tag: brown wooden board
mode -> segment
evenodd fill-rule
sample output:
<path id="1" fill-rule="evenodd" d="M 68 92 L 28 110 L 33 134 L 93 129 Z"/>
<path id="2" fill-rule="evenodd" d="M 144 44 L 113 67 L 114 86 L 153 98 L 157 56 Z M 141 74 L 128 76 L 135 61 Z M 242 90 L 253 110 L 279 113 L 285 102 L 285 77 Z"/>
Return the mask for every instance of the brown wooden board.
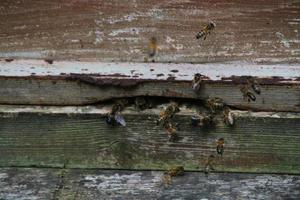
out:
<path id="1" fill-rule="evenodd" d="M 171 183 L 167 185 L 162 182 L 164 174 L 162 171 L 145 171 L 91 170 L 79 170 L 53 169 L 45 168 L 41 169 L 33 168 L 0 168 L 0 199 L 8 200 L 21 199 L 33 199 L 42 200 L 46 199 L 67 200 L 73 200 L 116 199 L 140 199 L 144 198 L 149 199 L 245 199 L 249 198 L 254 199 L 297 199 L 300 194 L 300 177 L 293 175 L 253 174 L 225 173 L 211 173 L 208 176 L 202 173 L 192 172 L 187 172 L 182 176 L 174 177 Z"/>
<path id="2" fill-rule="evenodd" d="M 162 127 L 155 125 L 159 113 L 164 107 L 139 112 L 132 108 L 122 112 L 127 123 L 127 127 L 113 127 L 105 123 L 103 116 L 109 112 L 110 107 L 58 107 L 54 108 L 40 107 L 35 108 L 23 107 L 1 107 L 0 129 L 0 166 L 23 166 L 85 168 L 151 169 L 166 169 L 174 165 L 184 165 L 186 169 L 203 171 L 209 155 L 215 155 L 214 166 L 216 171 L 249 172 L 280 173 L 300 173 L 300 154 L 299 150 L 300 134 L 300 121 L 299 114 L 292 113 L 234 112 L 236 124 L 232 127 L 225 126 L 222 118 L 216 117 L 217 121 L 214 126 L 206 128 L 195 127 L 191 126 L 191 115 L 196 114 L 195 110 L 182 107 L 181 112 L 174 118 L 174 123 L 179 123 L 178 133 L 180 141 L 170 142 L 166 133 Z M 225 138 L 225 149 L 223 157 L 216 154 L 216 140 L 220 138 Z"/>
<path id="3" fill-rule="evenodd" d="M 299 0 L 269 0 L 261 1 L 257 0 L 247 1 L 235 0 L 230 2 L 213 0 L 200 1 L 196 0 L 138 0 L 130 0 L 125 2 L 121 0 L 108 1 L 102 0 L 86 0 L 82 1 L 74 0 L 63 1 L 57 0 L 48 1 L 30 0 L 23 1 L 1 0 L 0 5 L 0 58 L 35 58 L 85 60 L 136 62 L 141 62 L 154 60 L 158 62 L 219 62 L 237 60 L 272 63 L 277 62 L 299 62 L 299 49 L 300 45 L 299 34 L 300 24 L 299 20 L 300 4 Z M 196 34 L 211 20 L 217 25 L 205 41 L 196 39 Z M 157 37 L 158 50 L 157 54 L 153 59 L 148 56 L 148 44 L 151 37 Z"/>

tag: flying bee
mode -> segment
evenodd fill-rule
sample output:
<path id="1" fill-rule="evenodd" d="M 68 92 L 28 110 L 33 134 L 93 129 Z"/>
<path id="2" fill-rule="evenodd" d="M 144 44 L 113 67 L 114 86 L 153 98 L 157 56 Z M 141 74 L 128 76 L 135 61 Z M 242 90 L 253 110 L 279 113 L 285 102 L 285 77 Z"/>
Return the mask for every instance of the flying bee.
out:
<path id="1" fill-rule="evenodd" d="M 197 39 L 201 39 L 202 37 L 204 41 L 206 38 L 210 33 L 216 26 L 217 25 L 213 22 L 211 22 L 205 26 L 201 31 L 197 33 L 196 38 Z"/>
<path id="2" fill-rule="evenodd" d="M 215 110 L 219 110 L 223 109 L 224 105 L 225 107 L 225 104 L 222 99 L 216 97 L 214 98 L 208 98 L 205 103 L 205 106 L 210 109 L 211 113 L 215 113 L 217 111 Z"/>
<path id="3" fill-rule="evenodd" d="M 200 73 L 196 73 L 194 76 L 194 78 L 192 84 L 192 88 L 194 92 L 198 92 L 201 88 L 202 80 L 203 78 L 201 74 Z"/>
<path id="4" fill-rule="evenodd" d="M 242 86 L 241 85 L 240 90 L 243 95 L 243 99 L 248 101 L 249 103 L 252 99 L 252 101 L 256 101 L 256 99 L 255 95 L 251 92 L 249 91 L 248 86 Z"/>
<path id="5" fill-rule="evenodd" d="M 227 107 L 226 106 L 223 112 L 224 120 L 225 125 L 226 124 L 232 126 L 234 125 L 234 116 L 230 109 Z"/>
<path id="6" fill-rule="evenodd" d="M 209 174 L 212 170 L 215 170 L 213 166 L 214 162 L 215 156 L 211 154 L 208 158 L 206 163 L 204 167 L 204 172 L 205 174 Z"/>
<path id="7" fill-rule="evenodd" d="M 248 85 L 250 85 L 254 92 L 259 95 L 261 92 L 260 86 L 256 79 L 252 78 L 254 77 L 249 77 L 251 78 L 248 78 L 247 83 L 248 81 Z"/>
<path id="8" fill-rule="evenodd" d="M 224 146 L 225 142 L 224 138 L 219 138 L 217 141 L 217 145 L 216 149 L 218 154 L 222 156 L 224 152 Z"/>
<path id="9" fill-rule="evenodd" d="M 162 122 L 164 124 L 170 120 L 168 119 L 171 119 L 176 113 L 180 112 L 180 110 L 178 104 L 174 102 L 172 102 L 166 109 L 166 110 L 161 112 L 159 116 L 159 119 L 157 121 L 158 124 Z"/>
<path id="10" fill-rule="evenodd" d="M 151 37 L 148 45 L 149 51 L 148 53 L 151 58 L 155 56 L 157 52 L 157 41 L 156 37 Z"/>
<path id="11" fill-rule="evenodd" d="M 163 181 L 165 184 L 169 184 L 171 182 L 172 178 L 173 177 L 177 176 L 181 176 L 184 175 L 184 167 L 182 166 L 177 166 L 175 167 L 170 169 L 164 173 Z"/>

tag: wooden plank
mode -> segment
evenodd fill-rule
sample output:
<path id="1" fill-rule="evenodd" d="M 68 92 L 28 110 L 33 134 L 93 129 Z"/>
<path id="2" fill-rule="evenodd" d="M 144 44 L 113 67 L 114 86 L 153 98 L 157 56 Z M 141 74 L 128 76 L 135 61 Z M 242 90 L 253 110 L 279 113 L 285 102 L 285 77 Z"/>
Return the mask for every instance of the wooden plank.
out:
<path id="1" fill-rule="evenodd" d="M 0 200 L 13 200 L 17 199 L 21 200 L 25 200 L 29 199 L 33 200 L 53 199 L 52 198 L 59 182 L 59 170 L 47 169 L 28 169 L 22 168 L 24 169 L 12 168 L 0 168 Z"/>
<path id="2" fill-rule="evenodd" d="M 300 111 L 300 66 L 296 64 L 294 65 L 261 65 L 237 63 L 225 64 L 166 64 L 150 63 L 146 64 L 140 63 L 112 63 L 90 62 L 72 62 L 62 61 L 49 64 L 42 60 L 17 60 L 10 62 L 0 61 L 0 103 L 5 104 L 58 105 L 78 105 L 91 104 L 117 97 L 144 96 L 156 96 L 186 98 L 197 99 L 204 99 L 210 97 L 218 97 L 223 99 L 228 105 L 243 109 L 250 109 L 270 111 Z M 245 85 L 249 76 L 255 77 L 261 86 L 261 94 L 257 95 L 257 101 L 248 103 L 244 98 L 240 90 L 241 86 Z M 203 86 L 199 92 L 194 92 L 191 87 L 193 78 L 195 73 L 200 73 L 204 75 Z"/>
<path id="3" fill-rule="evenodd" d="M 282 175 L 251 174 L 219 173 L 211 174 L 207 177 L 204 173 L 188 172 L 183 176 L 173 178 L 171 185 L 164 185 L 162 181 L 163 177 L 163 172 L 153 171 L 96 171 L 72 170 L 66 181 L 67 186 L 62 190 L 62 196 L 77 200 L 84 199 L 89 200 L 96 199 L 100 196 L 104 199 L 184 199 L 298 199 L 300 192 L 300 176 Z"/>
<path id="4" fill-rule="evenodd" d="M 65 2 L 58 0 L 47 2 L 42 2 L 35 0 L 19 1 L 1 0 L 0 7 L 1 26 L 0 33 L 0 58 L 29 58 L 74 59 L 91 59 L 103 61 L 126 61 L 143 62 L 148 59 L 148 42 L 153 35 L 158 41 L 158 53 L 154 59 L 159 62 L 219 62 L 237 60 L 247 60 L 255 62 L 299 62 L 300 54 L 299 37 L 300 21 L 299 14 L 300 4 L 298 0 L 267 0 L 262 2 L 258 0 L 246 1 L 235 0 L 230 2 L 213 0 L 208 1 L 154 0 L 130 0 L 125 3 L 121 0 L 110 1 L 98 0 L 86 0 L 82 1 L 72 0 Z M 196 39 L 196 34 L 211 20 L 217 26 L 204 42 Z"/>
<path id="5" fill-rule="evenodd" d="M 166 133 L 161 127 L 156 125 L 156 120 L 160 111 L 166 105 L 162 105 L 154 109 L 139 112 L 132 108 L 124 111 L 123 115 L 127 123 L 127 127 L 112 127 L 106 124 L 102 116 L 109 112 L 110 107 L 58 107 L 54 108 L 42 107 L 15 107 L 1 106 L 0 131 L 0 166 L 30 166 L 80 168 L 110 168 L 133 169 L 166 169 L 173 165 L 184 165 L 187 170 L 203 170 L 208 158 L 213 153 L 216 157 L 214 166 L 217 171 L 278 173 L 300 173 L 300 153 L 299 149 L 300 137 L 300 115 L 295 113 L 274 113 L 233 111 L 237 123 L 232 127 L 226 126 L 219 115 L 215 126 L 208 128 L 199 128 L 191 126 L 190 117 L 196 113 L 194 108 L 189 109 L 182 107 L 181 112 L 175 117 L 174 121 L 180 123 L 178 133 L 181 138 L 176 142 L 170 142 Z M 225 138 L 225 152 L 223 156 L 216 156 L 216 142 L 219 138 Z"/>
<path id="6" fill-rule="evenodd" d="M 65 199 L 82 200 L 97 199 L 101 196 L 101 199 L 138 199 L 142 198 L 153 199 L 230 199 L 244 199 L 248 198 L 255 199 L 297 199 L 300 194 L 300 177 L 293 175 L 253 174 L 223 173 L 212 173 L 207 176 L 203 173 L 191 172 L 185 172 L 184 176 L 174 177 L 169 185 L 165 185 L 162 180 L 164 175 L 162 171 L 131 171 L 109 170 L 74 170 L 23 168 L 0 168 L 0 199 L 10 200 L 19 199 L 56 199 L 60 200 Z M 64 183 L 58 188 L 60 180 Z M 57 191 L 60 195 L 54 196 Z M 59 175 L 64 173 L 63 178 Z"/>

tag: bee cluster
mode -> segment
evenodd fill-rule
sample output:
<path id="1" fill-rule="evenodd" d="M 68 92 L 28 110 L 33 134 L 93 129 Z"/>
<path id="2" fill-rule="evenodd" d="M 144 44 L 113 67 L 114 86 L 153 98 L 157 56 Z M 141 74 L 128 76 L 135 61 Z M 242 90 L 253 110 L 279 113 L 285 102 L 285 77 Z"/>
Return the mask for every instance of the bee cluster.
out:
<path id="1" fill-rule="evenodd" d="M 179 137 L 177 133 L 177 128 L 178 124 L 175 124 L 172 120 L 172 119 L 176 113 L 180 112 L 180 110 L 178 104 L 174 102 L 172 102 L 165 110 L 160 113 L 159 118 L 157 121 L 158 126 L 159 125 L 162 125 L 164 129 L 168 135 L 169 139 L 169 141 L 176 141 L 180 138 Z"/>
<path id="2" fill-rule="evenodd" d="M 199 111 L 191 117 L 191 123 L 192 127 L 211 128 L 218 123 L 216 116 L 222 113 L 224 124 L 228 126 L 234 126 L 235 122 L 235 117 L 230 108 L 220 97 L 206 98 L 201 104 L 206 108 L 206 111 Z M 181 111 L 177 102 L 171 101 L 159 114 L 156 124 L 162 127 L 168 136 L 169 142 L 176 142 L 181 139 L 178 133 L 180 131 L 179 124 L 175 123 L 174 116 Z M 120 114 L 124 108 L 130 104 L 128 99 L 115 100 L 110 112 L 106 116 L 106 123 L 114 126 L 119 125 L 126 126 L 125 118 Z M 252 77 L 247 77 L 246 85 L 241 86 L 240 89 L 244 100 L 250 101 L 256 101 L 256 94 L 260 95 L 261 93 L 260 86 L 257 80 Z M 207 174 L 214 170 L 213 166 L 217 156 L 223 156 L 225 147 L 225 138 L 220 138 L 216 140 L 216 155 L 212 154 L 209 155 L 204 166 L 204 172 Z M 133 102 L 137 111 L 154 108 L 155 105 L 148 99 L 141 97 L 136 97 Z M 191 88 L 195 93 L 199 93 L 204 88 L 205 76 L 199 73 L 196 73 L 193 78 Z M 163 182 L 169 184 L 174 176 L 184 175 L 184 166 L 177 166 L 164 173 Z M 210 33 L 216 26 L 212 21 L 197 34 L 196 38 L 205 40 Z M 157 53 L 157 39 L 153 36 L 149 42 L 149 47 L 148 56 L 152 59 Z"/>

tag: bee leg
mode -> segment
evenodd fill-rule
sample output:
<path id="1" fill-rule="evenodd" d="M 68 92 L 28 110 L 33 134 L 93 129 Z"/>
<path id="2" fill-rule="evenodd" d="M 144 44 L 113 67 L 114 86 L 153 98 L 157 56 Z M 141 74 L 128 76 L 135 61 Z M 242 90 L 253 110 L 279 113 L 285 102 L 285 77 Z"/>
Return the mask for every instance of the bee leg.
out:
<path id="1" fill-rule="evenodd" d="M 222 157 L 223 152 L 222 148 L 219 144 L 217 147 L 217 153 L 221 155 Z"/>

